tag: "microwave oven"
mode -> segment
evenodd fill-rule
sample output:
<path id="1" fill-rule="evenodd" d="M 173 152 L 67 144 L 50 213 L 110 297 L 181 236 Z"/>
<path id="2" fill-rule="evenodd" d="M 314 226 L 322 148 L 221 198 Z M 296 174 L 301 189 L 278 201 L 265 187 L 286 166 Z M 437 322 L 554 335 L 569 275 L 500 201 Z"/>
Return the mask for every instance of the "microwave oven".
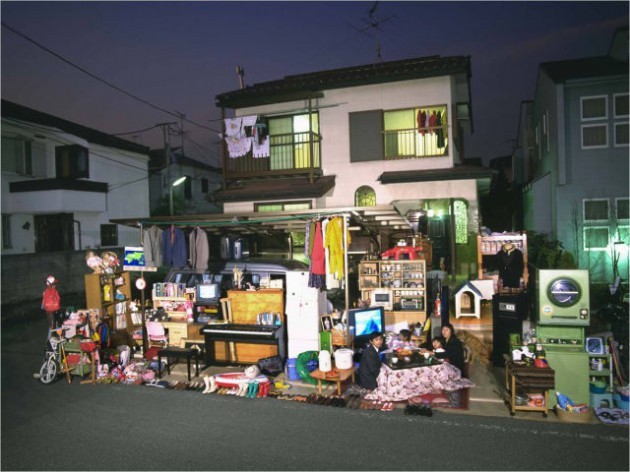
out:
<path id="1" fill-rule="evenodd" d="M 382 307 L 386 310 L 391 311 L 393 308 L 393 298 L 392 291 L 388 289 L 374 289 L 370 294 L 370 306 Z"/>

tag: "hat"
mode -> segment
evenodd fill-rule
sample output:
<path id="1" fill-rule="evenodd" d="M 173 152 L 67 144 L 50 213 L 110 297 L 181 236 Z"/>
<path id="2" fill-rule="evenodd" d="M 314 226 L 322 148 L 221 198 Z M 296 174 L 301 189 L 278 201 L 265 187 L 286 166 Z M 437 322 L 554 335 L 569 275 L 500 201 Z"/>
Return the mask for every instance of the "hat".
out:
<path id="1" fill-rule="evenodd" d="M 49 275 L 47 279 L 46 278 L 46 283 L 50 285 L 57 283 L 58 281 L 53 275 Z"/>

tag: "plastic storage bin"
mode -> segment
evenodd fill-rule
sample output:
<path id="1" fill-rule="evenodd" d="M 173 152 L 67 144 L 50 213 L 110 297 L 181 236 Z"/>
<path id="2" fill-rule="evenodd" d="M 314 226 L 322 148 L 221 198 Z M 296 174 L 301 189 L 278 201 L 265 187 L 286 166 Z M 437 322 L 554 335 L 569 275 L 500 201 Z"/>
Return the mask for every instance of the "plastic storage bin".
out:
<path id="1" fill-rule="evenodd" d="M 287 359 L 286 368 L 286 373 L 289 379 L 289 380 L 294 381 L 300 380 L 300 376 L 298 372 L 297 373 L 296 365 L 297 359 L 295 358 L 289 358 Z"/>

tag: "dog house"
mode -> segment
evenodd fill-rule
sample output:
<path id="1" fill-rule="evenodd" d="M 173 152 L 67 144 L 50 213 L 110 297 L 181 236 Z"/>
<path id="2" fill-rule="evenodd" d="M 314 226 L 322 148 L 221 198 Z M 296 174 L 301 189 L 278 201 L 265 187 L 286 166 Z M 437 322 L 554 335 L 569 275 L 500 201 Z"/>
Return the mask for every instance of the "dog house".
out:
<path id="1" fill-rule="evenodd" d="M 473 281 L 468 281 L 457 290 L 455 294 L 455 314 L 457 319 L 463 316 L 481 318 L 481 300 L 492 300 L 494 293 L 494 287 L 493 280 L 475 280 Z"/>

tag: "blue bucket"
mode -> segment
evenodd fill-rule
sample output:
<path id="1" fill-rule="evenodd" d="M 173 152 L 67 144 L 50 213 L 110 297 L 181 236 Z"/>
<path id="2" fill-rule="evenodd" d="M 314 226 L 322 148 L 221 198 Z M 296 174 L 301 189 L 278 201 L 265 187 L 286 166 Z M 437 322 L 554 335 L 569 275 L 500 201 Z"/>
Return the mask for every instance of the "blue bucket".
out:
<path id="1" fill-rule="evenodd" d="M 289 379 L 290 380 L 295 381 L 300 380 L 300 376 L 296 368 L 296 363 L 297 359 L 295 358 L 289 358 L 287 359 L 286 368 L 286 373 Z"/>

